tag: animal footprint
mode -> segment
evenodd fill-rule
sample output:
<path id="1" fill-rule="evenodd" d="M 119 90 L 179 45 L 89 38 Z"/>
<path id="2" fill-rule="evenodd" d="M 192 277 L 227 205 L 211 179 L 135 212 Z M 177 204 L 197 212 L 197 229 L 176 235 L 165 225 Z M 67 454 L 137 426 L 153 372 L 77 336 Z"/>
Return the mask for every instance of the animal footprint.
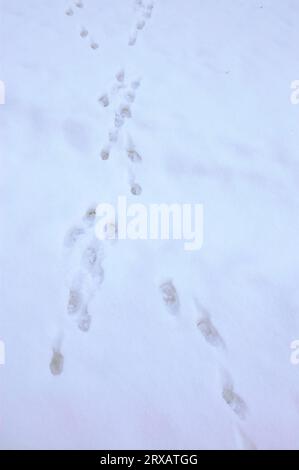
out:
<path id="1" fill-rule="evenodd" d="M 128 149 L 127 152 L 128 157 L 131 161 L 135 163 L 137 162 L 141 162 L 142 160 L 142 158 L 138 152 L 134 149 Z"/>
<path id="2" fill-rule="evenodd" d="M 197 300 L 195 300 L 196 308 L 199 313 L 201 318 L 197 321 L 197 326 L 203 336 L 207 342 L 214 346 L 220 346 L 224 347 L 224 343 L 220 335 L 215 327 L 211 321 L 209 313 L 201 306 L 199 304 Z"/>
<path id="3" fill-rule="evenodd" d="M 77 8 L 83 8 L 84 6 L 82 1 L 78 0 L 79 1 L 75 1 L 75 4 Z"/>
<path id="4" fill-rule="evenodd" d="M 108 107 L 109 105 L 109 96 L 107 94 L 103 94 L 98 100 L 100 104 L 104 107 Z"/>
<path id="5" fill-rule="evenodd" d="M 136 44 L 137 38 L 137 31 L 135 31 L 131 33 L 129 38 L 128 45 L 130 46 L 134 46 Z"/>
<path id="6" fill-rule="evenodd" d="M 104 160 L 108 160 L 110 155 L 110 149 L 108 148 L 104 148 L 101 152 L 101 159 Z"/>
<path id="7" fill-rule="evenodd" d="M 117 225 L 113 222 L 109 222 L 111 223 L 107 223 L 104 228 L 104 238 L 107 240 L 116 240 L 118 232 L 117 227 Z"/>
<path id="8" fill-rule="evenodd" d="M 91 315 L 89 315 L 87 308 L 86 308 L 84 312 L 80 318 L 79 319 L 78 323 L 78 327 L 81 331 L 86 332 L 88 332 L 90 328 L 91 324 L 91 319 L 92 321 Z"/>
<path id="9" fill-rule="evenodd" d="M 131 193 L 136 196 L 138 196 L 142 193 L 142 189 L 141 186 L 137 183 L 133 183 L 131 187 Z"/>
<path id="10" fill-rule="evenodd" d="M 94 242 L 87 246 L 82 256 L 82 263 L 85 268 L 90 272 L 92 272 L 97 264 L 101 263 L 101 262 L 103 258 L 103 254 L 100 250 L 100 246 L 98 241 Z"/>
<path id="11" fill-rule="evenodd" d="M 179 300 L 176 288 L 171 280 L 167 280 L 160 285 L 160 288 L 162 295 L 163 300 L 166 305 L 170 310 L 174 312 L 178 311 L 179 307 Z"/>
<path id="12" fill-rule="evenodd" d="M 122 69 L 118 71 L 116 75 L 116 78 L 118 82 L 123 83 L 125 78 L 125 73 L 124 69 Z"/>
<path id="13" fill-rule="evenodd" d="M 81 38 L 83 38 L 83 39 L 87 37 L 88 35 L 88 30 L 84 28 L 83 28 L 80 33 Z"/>
<path id="14" fill-rule="evenodd" d="M 145 24 L 145 20 L 139 20 L 136 25 L 136 26 L 138 30 L 142 30 L 144 28 Z"/>
<path id="15" fill-rule="evenodd" d="M 74 14 L 73 10 L 71 9 L 73 8 L 68 8 L 65 12 L 66 15 L 69 16 L 73 16 Z"/>
<path id="16" fill-rule="evenodd" d="M 91 246 L 88 246 L 83 254 L 83 263 L 86 268 L 90 270 L 95 264 L 97 260 L 97 253 L 95 248 Z"/>
<path id="17" fill-rule="evenodd" d="M 152 13 L 154 6 L 152 2 L 151 2 L 146 6 L 144 14 L 145 18 L 147 18 L 147 19 L 151 18 L 152 14 Z"/>
<path id="18" fill-rule="evenodd" d="M 206 341 L 215 346 L 222 342 L 217 331 L 211 322 L 209 318 L 204 318 L 200 320 L 199 320 L 197 324 L 198 327 L 202 334 L 206 340 Z"/>
<path id="19" fill-rule="evenodd" d="M 232 384 L 228 384 L 223 387 L 222 394 L 222 396 L 224 400 L 227 404 L 240 419 L 245 419 L 247 411 L 247 407 L 244 401 L 238 394 L 234 392 Z"/>
<path id="20" fill-rule="evenodd" d="M 68 302 L 67 309 L 67 310 L 70 315 L 73 315 L 77 313 L 80 309 L 82 305 L 82 299 L 81 295 L 79 291 L 74 289 L 70 289 Z"/>
<path id="21" fill-rule="evenodd" d="M 91 206 L 86 212 L 83 218 L 83 221 L 87 223 L 88 225 L 92 225 L 95 221 L 96 217 L 96 206 Z"/>
<path id="22" fill-rule="evenodd" d="M 131 118 L 132 116 L 130 106 L 127 104 L 122 104 L 120 108 L 120 116 L 123 118 Z"/>
<path id="23" fill-rule="evenodd" d="M 52 374 L 53 375 L 59 375 L 62 373 L 64 364 L 64 357 L 61 352 L 57 349 L 53 349 L 53 353 L 49 367 Z"/>
<path id="24" fill-rule="evenodd" d="M 97 50 L 99 48 L 99 44 L 96 42 L 92 41 L 90 45 L 90 46 L 93 50 Z"/>

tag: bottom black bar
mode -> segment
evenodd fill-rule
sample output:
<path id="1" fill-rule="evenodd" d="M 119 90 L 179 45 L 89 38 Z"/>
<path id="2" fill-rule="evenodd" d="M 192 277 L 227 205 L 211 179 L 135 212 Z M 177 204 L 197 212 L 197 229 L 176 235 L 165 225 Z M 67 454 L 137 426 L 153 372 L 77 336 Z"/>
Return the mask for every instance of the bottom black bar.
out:
<path id="1" fill-rule="evenodd" d="M 125 468 L 131 468 L 146 467 L 150 465 L 158 467 L 162 467 L 166 465 L 188 465 L 195 466 L 209 464 L 213 462 L 222 462 L 241 463 L 260 462 L 266 460 L 269 462 L 269 458 L 274 457 L 276 461 L 281 461 L 285 462 L 289 457 L 292 462 L 297 460 L 298 451 L 209 451 L 202 450 L 186 451 L 152 450 L 124 451 L 120 450 L 110 451 L 103 450 L 83 451 L 75 451 L 41 450 L 35 451 L 31 450 L 27 451 L 13 451 L 0 451 L 0 463 L 16 461 L 25 463 L 27 461 L 40 463 L 52 461 L 58 462 L 69 462 L 73 460 L 77 463 L 80 462 L 91 465 L 91 468 L 98 468 L 102 466 L 114 466 L 119 465 Z"/>

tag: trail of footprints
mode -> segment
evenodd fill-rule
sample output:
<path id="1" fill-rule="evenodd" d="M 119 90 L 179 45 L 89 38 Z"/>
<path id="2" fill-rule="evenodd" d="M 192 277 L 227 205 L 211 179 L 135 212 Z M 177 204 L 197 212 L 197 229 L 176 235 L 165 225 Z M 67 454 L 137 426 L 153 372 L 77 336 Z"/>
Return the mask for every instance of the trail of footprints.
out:
<path id="1" fill-rule="evenodd" d="M 233 411 L 236 415 L 238 415 L 241 419 L 245 419 L 247 411 L 247 407 L 246 404 L 242 398 L 235 392 L 232 384 L 228 385 L 224 384 L 222 392 L 222 396 L 224 400 L 227 404 Z"/>
<path id="2" fill-rule="evenodd" d="M 178 313 L 180 304 L 178 294 L 176 289 L 171 279 L 167 279 L 169 280 L 164 280 L 160 285 L 160 290 L 162 297 L 163 301 L 169 312 L 174 313 L 172 314 Z"/>
<path id="3" fill-rule="evenodd" d="M 109 160 L 111 149 L 118 140 L 119 134 L 127 119 L 132 117 L 131 107 L 135 100 L 136 96 L 136 91 L 140 85 L 140 80 L 132 80 L 130 84 L 125 83 L 125 73 L 124 69 L 120 69 L 115 75 L 116 81 L 109 93 L 105 93 L 100 96 L 98 100 L 101 105 L 105 108 L 109 106 L 115 97 L 119 97 L 113 117 L 113 126 L 110 130 L 108 136 L 108 143 L 101 149 L 101 156 L 102 160 Z M 142 30 L 146 24 L 147 20 L 151 18 L 152 13 L 154 6 L 154 1 L 149 1 L 144 3 L 142 0 L 135 0 L 135 8 L 137 17 L 134 28 L 130 36 L 129 45 L 133 45 L 136 43 L 138 32 Z M 128 173 L 128 182 L 131 192 L 135 196 L 139 196 L 142 192 L 142 186 L 136 181 L 136 177 L 133 169 L 129 166 Z M 65 14 L 70 17 L 74 16 L 77 9 L 80 11 L 84 8 L 84 4 L 82 0 L 74 0 L 71 6 L 66 9 Z M 130 146 L 127 149 L 127 154 L 132 163 L 141 162 L 140 154 L 136 151 L 134 147 Z M 85 39 L 89 37 L 89 30 L 84 26 L 82 26 L 80 32 L 81 39 Z M 95 50 L 99 48 L 99 43 L 91 39 L 90 42 L 90 47 Z"/>
<path id="4" fill-rule="evenodd" d="M 94 230 L 96 215 L 96 208 L 93 206 L 87 210 L 80 224 L 70 229 L 65 238 L 64 245 L 70 270 L 70 276 L 68 276 L 68 296 L 66 302 L 66 310 L 69 315 L 74 318 L 78 328 L 84 333 L 90 330 L 92 318 L 90 312 L 90 304 L 94 296 L 104 281 L 104 270 L 102 265 L 104 254 L 102 243 L 96 238 Z M 59 375 L 63 372 L 64 358 L 60 346 L 56 346 L 53 350 L 52 358 L 50 364 L 50 370 L 53 375 Z"/>
<path id="5" fill-rule="evenodd" d="M 70 267 L 70 276 L 68 279 L 68 296 L 66 304 L 66 311 L 76 322 L 79 329 L 83 332 L 88 332 L 91 326 L 92 318 L 90 312 L 90 304 L 96 292 L 98 291 L 104 280 L 104 270 L 102 265 L 104 257 L 104 251 L 102 242 L 95 237 L 96 206 L 91 206 L 82 219 L 80 224 L 71 228 L 66 235 L 64 245 L 66 252 L 66 258 Z M 55 347 L 50 365 L 50 369 L 53 375 L 57 375 L 62 373 L 64 360 L 60 347 Z M 111 232 L 112 227 L 107 227 L 107 239 L 114 239 Z"/>
<path id="6" fill-rule="evenodd" d="M 84 39 L 90 38 L 89 44 L 91 49 L 96 50 L 99 48 L 99 43 L 93 39 L 90 35 L 88 30 L 85 26 L 81 26 L 80 31 L 80 36 L 83 40 Z M 72 5 L 66 9 L 65 14 L 70 17 L 74 17 L 76 9 L 82 10 L 84 7 L 84 5 L 83 1 L 79 0 L 75 0 Z"/>
<path id="7" fill-rule="evenodd" d="M 197 327 L 207 343 L 214 347 L 218 348 L 224 352 L 226 348 L 224 341 L 217 329 L 212 322 L 210 313 L 201 305 L 195 297 L 194 302 L 198 316 Z M 234 390 L 233 383 L 227 372 L 225 374 L 225 379 L 222 380 L 222 397 L 225 402 L 238 417 L 243 420 L 246 418 L 247 410 L 247 406 L 244 401 Z"/>
<path id="8" fill-rule="evenodd" d="M 217 348 L 224 353 L 226 349 L 225 342 L 212 322 L 210 313 L 201 305 L 195 297 L 194 303 L 198 318 L 196 326 L 206 342 L 211 346 Z M 227 372 L 223 374 L 222 385 L 222 398 L 226 404 L 240 420 L 246 419 L 248 408 L 244 400 L 234 389 L 233 381 Z M 178 314 L 180 309 L 180 304 L 178 292 L 172 279 L 168 279 L 161 282 L 159 287 L 162 300 L 168 311 L 173 314 Z M 237 433 L 239 437 L 239 442 L 241 442 L 244 448 L 248 448 L 250 442 L 250 447 L 254 449 L 254 444 L 246 437 L 241 429 L 237 427 Z"/>
<path id="9" fill-rule="evenodd" d="M 154 1 L 149 1 L 144 3 L 142 0 L 135 0 L 136 19 L 133 27 L 129 37 L 128 45 L 133 46 L 136 44 L 139 32 L 144 29 L 148 20 L 151 18 L 154 6 Z M 65 14 L 70 17 L 74 17 L 76 9 L 83 9 L 84 5 L 83 1 L 79 0 L 75 0 L 72 5 L 65 10 Z M 81 38 L 84 39 L 89 36 L 89 31 L 82 25 L 80 33 Z M 91 39 L 90 43 L 90 47 L 95 50 L 99 48 L 99 43 Z"/>
<path id="10" fill-rule="evenodd" d="M 135 4 L 136 18 L 135 22 L 129 37 L 128 45 L 133 46 L 136 44 L 139 32 L 144 29 L 148 20 L 151 18 L 154 6 L 154 1 L 143 2 L 142 0 L 135 0 Z"/>
<path id="11" fill-rule="evenodd" d="M 218 347 L 225 349 L 225 344 L 223 340 L 215 326 L 213 325 L 210 314 L 203 306 L 199 304 L 198 300 L 195 297 L 194 301 L 195 307 L 198 313 L 199 317 L 197 322 L 197 326 L 199 330 L 204 338 L 209 344 L 213 346 Z"/>
<path id="12" fill-rule="evenodd" d="M 67 310 L 68 314 L 75 317 L 79 329 L 84 332 L 88 331 L 90 327 L 92 319 L 89 310 L 90 303 L 93 297 L 103 282 L 104 278 L 104 270 L 102 264 L 104 256 L 103 247 L 101 241 L 96 238 L 94 228 L 96 216 L 96 207 L 89 208 L 84 217 L 81 224 L 71 229 L 67 235 L 65 241 L 65 246 L 68 253 L 71 266 L 71 274 L 74 270 L 76 274 L 69 280 L 70 284 L 67 305 Z"/>
<path id="13" fill-rule="evenodd" d="M 96 207 L 91 207 L 82 219 L 81 224 L 72 228 L 65 237 L 65 245 L 71 264 L 75 264 L 75 268 L 70 270 L 72 274 L 70 279 L 66 311 L 69 315 L 75 318 L 78 328 L 83 332 L 89 331 L 91 324 L 90 303 L 95 293 L 101 285 L 104 279 L 104 271 L 102 266 L 103 256 L 102 244 L 95 236 L 94 226 L 96 215 Z M 103 109 L 109 107 L 113 101 L 117 101 L 113 119 L 113 126 L 109 132 L 107 145 L 102 148 L 101 155 L 102 160 L 109 160 L 112 146 L 117 142 L 119 134 L 127 119 L 132 117 L 131 107 L 135 100 L 137 90 L 141 84 L 138 78 L 127 84 L 124 69 L 120 69 L 115 76 L 116 81 L 109 92 L 101 95 L 98 100 Z M 151 17 L 154 2 L 148 2 L 145 6 L 141 0 L 136 2 L 139 18 L 136 24 L 134 36 L 136 43 L 137 34 L 145 25 L 147 19 Z M 61 344 L 53 347 L 52 357 L 49 365 L 52 375 L 59 375 L 63 372 L 64 362 L 64 357 L 61 351 Z M 135 147 L 132 141 L 129 137 L 126 152 L 131 165 L 142 162 L 142 157 Z M 134 171 L 129 167 L 128 176 L 131 192 L 135 196 L 142 194 L 142 187 L 137 183 Z M 66 16 L 73 17 L 84 8 L 83 0 L 74 0 L 65 12 Z M 80 36 L 83 40 L 90 38 L 89 42 L 91 49 L 95 50 L 99 49 L 99 44 L 91 38 L 88 29 L 81 25 Z M 114 239 L 118 229 L 112 224 L 107 224 L 107 239 Z"/>
<path id="14" fill-rule="evenodd" d="M 115 75 L 115 80 L 112 85 L 110 91 L 103 94 L 99 97 L 98 102 L 103 108 L 107 108 L 111 105 L 114 104 L 113 119 L 113 125 L 108 134 L 108 143 L 101 149 L 101 159 L 105 161 L 109 159 L 113 146 L 117 143 L 119 135 L 127 120 L 132 118 L 132 105 L 135 101 L 137 89 L 140 87 L 140 79 L 131 80 L 127 83 L 124 69 L 120 69 Z M 135 164 L 143 162 L 140 154 L 137 150 L 131 138 L 128 138 L 126 153 L 130 163 L 128 167 L 128 181 L 131 193 L 136 196 L 138 196 L 142 193 L 142 189 L 140 185 L 136 180 L 136 176 L 133 167 Z"/>
<path id="15" fill-rule="evenodd" d="M 55 347 L 54 349 L 53 347 L 53 352 L 50 364 L 50 370 L 53 376 L 54 375 L 59 375 L 62 373 L 63 369 L 64 361 L 64 357 L 59 349 Z"/>
<path id="16" fill-rule="evenodd" d="M 72 278 L 70 284 L 67 305 L 67 313 L 76 319 L 78 328 L 83 332 L 87 332 L 90 328 L 92 319 L 89 310 L 90 303 L 96 291 L 101 285 L 104 279 L 104 271 L 102 266 L 103 256 L 102 244 L 94 235 L 94 225 L 96 214 L 95 207 L 91 207 L 86 213 L 81 224 L 71 229 L 65 238 L 65 246 L 70 255 L 75 252 L 80 253 L 76 273 Z M 101 149 L 101 160 L 109 160 L 113 145 L 118 141 L 119 134 L 126 121 L 132 117 L 132 112 L 131 108 L 136 98 L 136 93 L 140 85 L 140 80 L 134 80 L 127 84 L 125 70 L 121 68 L 115 75 L 115 81 L 109 91 L 104 93 L 97 99 L 102 108 L 107 108 L 114 104 L 113 123 L 108 135 L 108 143 Z M 212 321 L 210 313 L 194 298 L 194 303 L 198 318 L 196 326 L 207 344 L 225 353 L 226 347 L 224 341 Z M 228 407 L 236 414 L 238 418 L 244 420 L 248 410 L 245 401 L 235 392 L 233 382 L 226 372 L 222 382 L 222 398 Z M 144 2 L 140 0 L 135 0 L 136 21 L 129 37 L 128 46 L 136 45 L 138 35 L 144 28 L 152 15 L 154 5 L 153 1 Z M 167 310 L 175 316 L 180 312 L 180 302 L 177 289 L 172 279 L 167 279 L 162 281 L 159 287 L 161 298 Z M 131 166 L 128 170 L 131 193 L 137 196 L 142 193 L 142 188 L 136 181 L 133 166 L 143 161 L 131 138 L 129 137 L 126 152 Z M 55 346 L 49 368 L 54 376 L 63 372 L 64 358 L 59 347 Z M 237 433 L 244 448 L 256 448 L 253 444 L 238 426 Z M 82 0 L 75 0 L 72 7 L 68 8 L 65 12 L 67 16 L 74 16 L 75 10 L 85 8 Z M 107 239 L 114 238 L 117 231 L 117 226 L 107 226 Z M 89 38 L 89 31 L 83 26 L 80 32 L 81 39 Z M 91 39 L 90 46 L 93 50 L 99 49 L 98 43 Z"/>

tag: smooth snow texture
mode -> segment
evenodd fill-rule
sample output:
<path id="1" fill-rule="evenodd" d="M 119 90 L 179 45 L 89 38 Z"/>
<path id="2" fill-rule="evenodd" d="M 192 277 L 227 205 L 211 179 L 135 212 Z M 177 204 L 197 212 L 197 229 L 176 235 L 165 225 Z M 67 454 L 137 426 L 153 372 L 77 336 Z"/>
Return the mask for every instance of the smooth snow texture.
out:
<path id="1" fill-rule="evenodd" d="M 1 290 L 0 339 L 5 342 L 6 364 L 0 367 L 0 445 L 2 449 L 72 448 L 96 449 L 211 449 L 298 448 L 299 368 L 290 363 L 290 342 L 299 338 L 298 159 L 299 107 L 290 105 L 291 81 L 298 79 L 299 0 L 142 0 L 82 0 L 0 0 L 0 78 L 5 83 L 6 104 L 0 106 L 1 190 Z M 116 203 L 118 195 L 127 196 L 129 202 L 204 204 L 204 245 L 199 252 L 185 252 L 181 241 L 96 241 L 94 234 L 94 209 L 98 203 Z"/>

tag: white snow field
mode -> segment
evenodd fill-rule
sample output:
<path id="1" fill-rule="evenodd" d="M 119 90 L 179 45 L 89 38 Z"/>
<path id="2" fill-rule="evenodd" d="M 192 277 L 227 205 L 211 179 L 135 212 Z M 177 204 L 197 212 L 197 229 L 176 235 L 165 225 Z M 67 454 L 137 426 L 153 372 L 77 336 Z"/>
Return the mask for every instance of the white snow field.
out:
<path id="1" fill-rule="evenodd" d="M 299 365 L 291 364 L 291 343 L 299 338 L 299 190 L 299 107 L 291 104 L 291 83 L 298 78 L 299 0 L 89 0 L 0 0 L 0 78 L 5 85 L 5 104 L 0 106 L 1 190 L 1 244 L 0 339 L 5 345 L 5 364 L 0 366 L 0 449 L 299 449 Z M 127 196 L 129 203 L 200 203 L 204 205 L 204 242 L 200 251 L 184 251 L 183 241 L 101 241 L 95 238 L 94 208 L 101 202 L 115 203 L 119 195 Z"/>

